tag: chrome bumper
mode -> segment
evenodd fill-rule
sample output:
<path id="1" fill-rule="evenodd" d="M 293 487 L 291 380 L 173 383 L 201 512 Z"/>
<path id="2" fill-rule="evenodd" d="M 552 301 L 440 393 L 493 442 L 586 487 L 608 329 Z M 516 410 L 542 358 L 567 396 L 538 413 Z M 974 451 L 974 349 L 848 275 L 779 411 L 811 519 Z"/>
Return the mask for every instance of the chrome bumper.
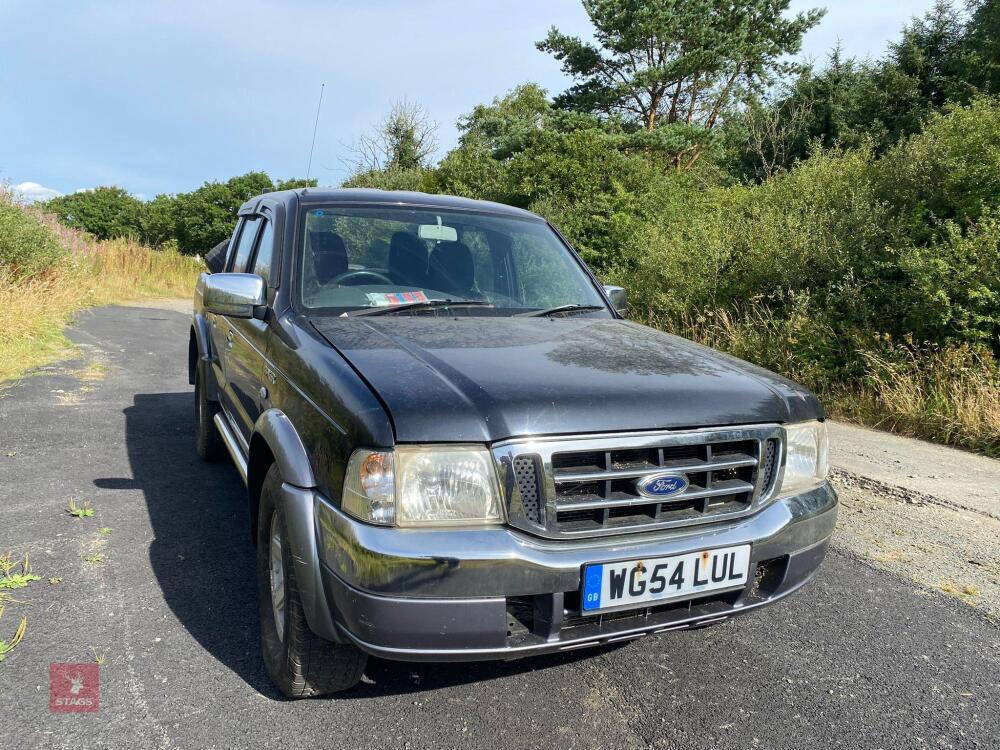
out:
<path id="1" fill-rule="evenodd" d="M 308 619 L 320 635 L 351 641 L 372 654 L 403 660 L 465 660 L 508 658 L 630 639 L 652 632 L 705 625 L 771 603 L 796 590 L 812 576 L 823 557 L 836 522 L 837 497 L 828 484 L 808 492 L 774 502 L 753 516 L 706 526 L 588 540 L 544 540 L 507 527 L 469 530 L 407 530 L 371 527 L 351 519 L 316 494 L 312 505 L 318 570 L 312 580 L 322 587 L 313 601 L 321 611 L 324 594 L 327 608 Z M 752 544 L 750 585 L 744 590 L 717 597 L 640 609 L 624 618 L 582 617 L 573 608 L 573 597 L 580 589 L 584 564 L 624 558 L 662 557 L 706 548 Z M 531 613 L 515 622 L 511 616 L 512 607 Z M 296 489 L 300 502 L 308 492 Z"/>

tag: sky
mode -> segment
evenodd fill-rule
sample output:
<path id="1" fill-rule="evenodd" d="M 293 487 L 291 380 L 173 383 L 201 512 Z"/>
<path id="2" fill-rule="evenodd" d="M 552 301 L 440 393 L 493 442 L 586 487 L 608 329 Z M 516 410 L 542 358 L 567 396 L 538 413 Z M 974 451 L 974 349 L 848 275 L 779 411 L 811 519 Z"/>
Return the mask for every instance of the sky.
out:
<path id="1" fill-rule="evenodd" d="M 350 144 L 377 123 L 396 100 L 420 103 L 437 123 L 441 153 L 457 142 L 456 119 L 523 82 L 534 81 L 556 94 L 569 84 L 555 60 L 533 48 L 553 24 L 564 32 L 588 37 L 590 25 L 579 0 L 238 0 L 0 0 L 0 178 L 31 200 L 103 185 L 118 185 L 143 198 L 191 190 L 207 180 L 222 180 L 252 170 L 264 170 L 276 179 L 305 175 L 321 82 L 326 84 L 311 173 L 323 185 L 336 185 L 348 175 L 342 161 Z M 848 55 L 878 57 L 911 16 L 924 14 L 933 1 L 827 0 L 828 15 L 804 40 L 803 58 L 821 62 L 838 40 Z M 793 11 L 824 6 L 823 1 L 792 0 Z"/>

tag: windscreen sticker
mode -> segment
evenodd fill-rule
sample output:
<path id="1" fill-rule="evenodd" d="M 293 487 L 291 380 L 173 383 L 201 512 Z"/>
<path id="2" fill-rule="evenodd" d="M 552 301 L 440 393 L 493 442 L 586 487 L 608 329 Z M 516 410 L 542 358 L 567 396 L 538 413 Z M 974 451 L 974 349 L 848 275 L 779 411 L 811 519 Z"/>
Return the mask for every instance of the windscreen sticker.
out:
<path id="1" fill-rule="evenodd" d="M 412 291 L 410 292 L 384 293 L 367 293 L 366 297 L 370 305 L 376 307 L 399 305 L 414 303 L 425 302 L 429 301 L 423 291 Z"/>

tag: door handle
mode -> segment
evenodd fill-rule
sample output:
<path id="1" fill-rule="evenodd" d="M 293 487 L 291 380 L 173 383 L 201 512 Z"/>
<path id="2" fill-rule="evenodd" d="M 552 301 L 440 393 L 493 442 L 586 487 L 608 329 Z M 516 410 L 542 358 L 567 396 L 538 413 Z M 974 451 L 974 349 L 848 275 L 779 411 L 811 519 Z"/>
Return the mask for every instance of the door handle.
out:
<path id="1" fill-rule="evenodd" d="M 226 335 L 227 345 L 226 343 L 227 349 L 232 349 L 234 345 L 234 335 L 232 330 L 229 330 Z"/>

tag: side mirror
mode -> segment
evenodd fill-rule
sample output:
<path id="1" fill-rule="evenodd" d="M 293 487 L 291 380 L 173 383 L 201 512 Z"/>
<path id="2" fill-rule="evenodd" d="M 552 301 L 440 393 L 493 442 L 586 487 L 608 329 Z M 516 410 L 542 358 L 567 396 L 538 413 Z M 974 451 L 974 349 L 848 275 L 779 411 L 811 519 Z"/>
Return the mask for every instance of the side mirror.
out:
<path id="1" fill-rule="evenodd" d="M 266 304 L 266 285 L 264 279 L 258 275 L 239 273 L 218 273 L 204 276 L 203 302 L 205 309 L 209 312 L 229 317 L 248 318 L 254 317 L 255 309 Z"/>
<path id="2" fill-rule="evenodd" d="M 604 290 L 617 312 L 624 316 L 627 311 L 627 295 L 626 291 L 623 287 L 608 285 L 604 285 Z"/>

